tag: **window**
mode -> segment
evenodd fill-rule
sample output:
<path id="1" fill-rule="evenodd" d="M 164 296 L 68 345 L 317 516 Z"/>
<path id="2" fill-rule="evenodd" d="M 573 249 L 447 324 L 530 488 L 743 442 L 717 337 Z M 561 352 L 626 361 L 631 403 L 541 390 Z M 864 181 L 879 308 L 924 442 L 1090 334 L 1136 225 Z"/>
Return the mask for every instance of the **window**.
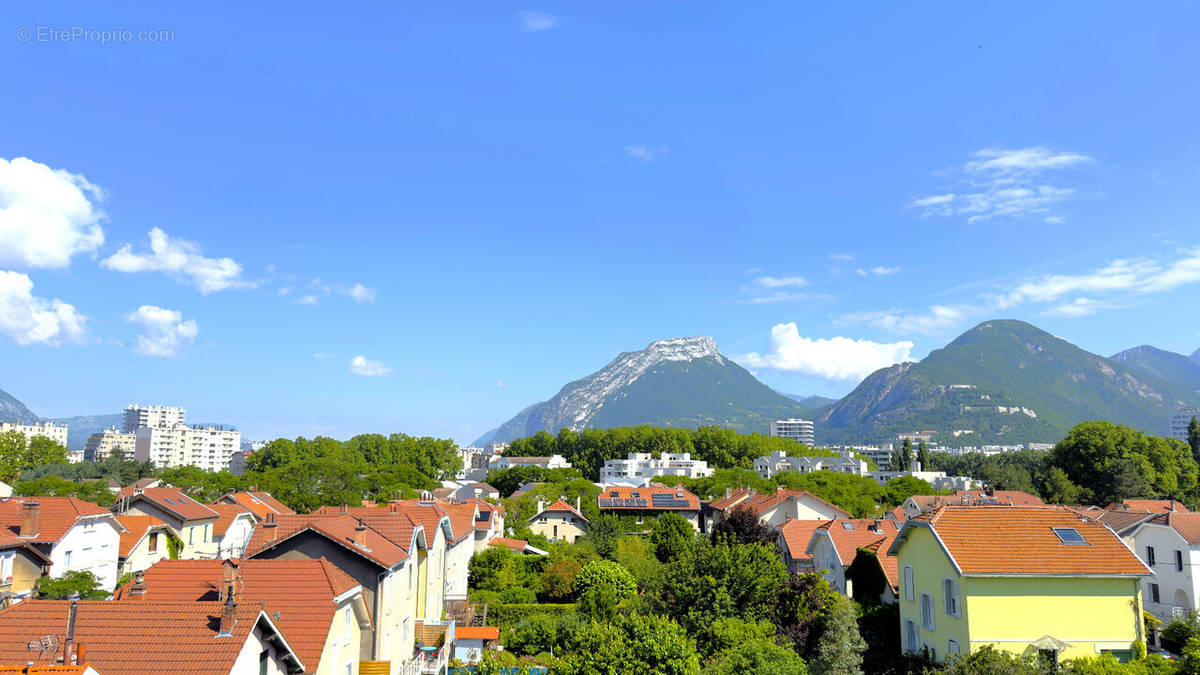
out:
<path id="1" fill-rule="evenodd" d="M 13 570 L 16 553 L 13 551 L 0 553 L 0 583 L 7 584 L 12 582 L 13 578 Z"/>
<path id="2" fill-rule="evenodd" d="M 149 534 L 148 547 L 150 553 L 156 553 L 158 546 L 158 532 L 153 532 Z"/>
<path id="3" fill-rule="evenodd" d="M 270 655 L 269 650 L 264 650 L 260 652 L 259 661 L 259 675 L 268 675 L 268 666 Z"/>
<path id="4" fill-rule="evenodd" d="M 1087 545 L 1086 541 L 1075 528 L 1061 527 L 1056 527 L 1051 529 L 1064 544 L 1077 545 Z"/>
<path id="5" fill-rule="evenodd" d="M 1184 568 L 1183 559 L 1183 553 L 1179 550 L 1175 550 L 1174 553 L 1176 572 L 1182 572 Z"/>
<path id="6" fill-rule="evenodd" d="M 194 533 L 195 527 L 187 527 L 188 533 L 188 544 L 191 545 L 194 543 Z"/>
<path id="7" fill-rule="evenodd" d="M 959 645 L 957 640 L 952 638 L 948 640 L 947 656 L 955 655 L 959 654 Z"/>
<path id="8" fill-rule="evenodd" d="M 64 567 L 70 567 L 72 559 L 72 551 L 69 550 L 64 553 Z"/>
<path id="9" fill-rule="evenodd" d="M 906 652 L 913 653 L 917 652 L 918 638 L 917 624 L 911 620 L 906 620 L 904 634 L 904 647 Z"/>
<path id="10" fill-rule="evenodd" d="M 932 596 L 926 593 L 922 593 L 920 602 L 922 623 L 923 628 L 928 631 L 935 631 L 935 619 L 934 602 Z"/>
<path id="11" fill-rule="evenodd" d="M 1151 601 L 1154 603 L 1160 603 L 1160 589 L 1158 583 L 1150 583 L 1151 597 Z"/>
<path id="12" fill-rule="evenodd" d="M 905 566 L 904 571 L 904 580 L 903 580 L 905 599 L 909 601 L 914 600 L 913 579 L 914 575 L 912 566 Z M 915 645 L 913 649 L 915 650 Z"/>
<path id="13" fill-rule="evenodd" d="M 943 579 L 944 610 L 946 614 L 955 617 L 959 617 L 959 584 L 955 581 L 951 579 Z"/>
<path id="14" fill-rule="evenodd" d="M 554 524 L 553 529 L 553 539 L 557 539 L 558 537 L 558 526 Z"/>
<path id="15" fill-rule="evenodd" d="M 1146 560 L 1148 566 L 1152 567 L 1156 565 L 1155 554 L 1155 550 L 1153 546 L 1147 546 L 1147 556 Z"/>
<path id="16" fill-rule="evenodd" d="M 345 644 L 349 644 L 350 642 L 352 630 L 351 619 L 351 608 L 347 606 L 344 610 L 344 640 Z"/>
<path id="17" fill-rule="evenodd" d="M 937 658 L 936 649 L 933 645 L 926 643 L 923 648 L 927 656 L 931 660 L 936 661 Z"/>

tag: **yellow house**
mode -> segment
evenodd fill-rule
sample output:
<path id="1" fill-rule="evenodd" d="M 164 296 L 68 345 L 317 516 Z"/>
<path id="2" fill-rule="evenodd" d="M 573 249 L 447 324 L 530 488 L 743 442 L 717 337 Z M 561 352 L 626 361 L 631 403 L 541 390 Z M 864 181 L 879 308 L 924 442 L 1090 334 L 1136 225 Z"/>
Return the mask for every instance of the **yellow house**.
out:
<path id="1" fill-rule="evenodd" d="M 1142 578 L 1153 574 L 1112 530 L 1062 507 L 970 506 L 945 506 L 907 521 L 887 553 L 897 557 L 900 579 L 901 640 L 906 653 L 926 650 L 938 661 L 987 645 L 1010 652 L 1037 656 L 1052 661 L 1111 652 L 1119 658 L 1131 654 L 1134 641 L 1144 641 L 1140 589 Z"/>
<path id="2" fill-rule="evenodd" d="M 549 541 L 562 541 L 573 542 L 586 533 L 589 522 L 579 511 L 577 507 L 573 507 L 563 500 L 559 499 L 548 507 L 542 508 L 543 502 L 538 501 L 538 513 L 529 519 L 529 526 L 532 532 L 544 535 Z"/>

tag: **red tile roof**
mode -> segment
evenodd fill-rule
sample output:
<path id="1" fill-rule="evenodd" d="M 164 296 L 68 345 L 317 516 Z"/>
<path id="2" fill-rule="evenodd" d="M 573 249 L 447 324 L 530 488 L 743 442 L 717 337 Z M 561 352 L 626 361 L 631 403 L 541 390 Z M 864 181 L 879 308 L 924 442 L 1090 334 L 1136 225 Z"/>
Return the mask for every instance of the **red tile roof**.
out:
<path id="1" fill-rule="evenodd" d="M 335 599 L 361 585 L 324 558 L 313 560 L 251 559 L 236 564 L 241 580 L 240 602 L 252 605 L 262 605 L 288 639 L 309 672 L 317 671 L 323 649 L 338 608 Z M 141 595 L 130 595 L 131 584 L 118 588 L 113 600 L 132 603 L 165 600 L 176 601 L 211 602 L 220 600 L 226 562 L 221 560 L 162 560 L 145 571 L 145 592 Z"/>
<path id="2" fill-rule="evenodd" d="M 478 507 L 472 503 L 463 504 L 445 504 L 441 505 L 449 514 L 452 531 L 454 535 L 454 542 L 460 541 L 467 537 L 473 537 L 477 519 Z"/>
<path id="3" fill-rule="evenodd" d="M 589 522 L 587 518 L 585 517 L 571 505 L 562 499 L 557 500 L 557 501 L 545 508 L 539 513 L 530 518 L 531 521 L 544 513 L 555 511 L 566 511 L 576 516 L 585 522 Z"/>
<path id="4" fill-rule="evenodd" d="M 850 565 L 856 556 L 858 549 L 883 540 L 890 541 L 900 531 L 900 524 L 893 520 L 851 519 L 836 519 L 824 523 L 819 529 L 828 534 L 843 565 Z M 814 541 L 819 532 L 814 532 Z"/>
<path id="5" fill-rule="evenodd" d="M 1045 503 L 1036 496 L 1022 491 L 984 490 L 961 490 L 948 495 L 913 495 L 911 498 L 922 511 L 928 511 L 943 505 L 972 505 L 1041 506 Z"/>
<path id="6" fill-rule="evenodd" d="M 112 516 L 111 512 L 94 504 L 71 497 L 22 497 L 0 500 L 0 530 L 4 530 L 13 535 L 20 535 L 21 513 L 21 504 L 28 502 L 39 504 L 38 514 L 39 532 L 33 537 L 20 537 L 22 541 L 37 543 L 56 543 L 80 520 L 89 516 Z"/>
<path id="7" fill-rule="evenodd" d="M 213 524 L 213 534 L 217 536 L 223 536 L 236 519 L 243 514 L 250 517 L 251 525 L 254 522 L 253 513 L 244 507 L 237 505 L 226 503 L 214 503 L 207 506 L 220 515 Z"/>
<path id="8" fill-rule="evenodd" d="M 455 633 L 456 639 L 498 640 L 500 631 L 499 627 L 473 626 L 463 626 L 456 628 Z"/>
<path id="9" fill-rule="evenodd" d="M 28 551 L 32 555 L 45 563 L 50 564 L 51 560 L 33 546 L 29 540 L 22 539 L 13 534 L 8 529 L 0 529 L 0 550 L 8 550 L 22 548 Z"/>
<path id="10" fill-rule="evenodd" d="M 55 665 L 33 666 L 0 666 L 0 675 L 83 675 L 89 672 L 90 667 L 87 663 L 80 665 Z M 93 669 L 91 672 L 104 675 Z"/>
<path id="11" fill-rule="evenodd" d="M 836 514 L 848 519 L 852 515 L 843 509 L 805 490 L 798 490 L 782 489 L 773 493 L 761 494 L 755 492 L 746 499 L 742 505 L 748 507 L 756 516 L 760 516 L 768 510 L 787 501 L 810 499 L 823 505 Z"/>
<path id="12" fill-rule="evenodd" d="M 1188 509 L 1181 503 L 1175 500 L 1133 499 L 1128 499 L 1121 502 L 1115 502 L 1108 505 L 1105 510 L 1114 511 L 1124 510 L 1129 511 L 1144 511 L 1156 513 L 1177 512 L 1188 512 Z"/>
<path id="13" fill-rule="evenodd" d="M 424 533 L 424 538 L 419 538 L 418 545 L 423 544 L 427 548 L 434 537 L 439 517 L 430 522 L 430 513 L 414 513 L 406 509 L 402 510 L 398 505 L 394 507 L 390 505 L 386 508 L 375 506 L 349 507 L 320 507 L 313 515 L 326 516 L 348 515 L 362 520 L 366 525 L 387 538 L 395 545 L 410 553 L 409 549 L 413 544 L 413 534 L 420 527 Z"/>
<path id="14" fill-rule="evenodd" d="M 495 537 L 488 542 L 488 546 L 494 546 L 508 548 L 522 553 L 529 545 L 528 541 L 504 537 Z"/>
<path id="15" fill-rule="evenodd" d="M 323 537 L 331 542 L 381 566 L 390 569 L 409 557 L 408 552 L 366 523 L 364 518 L 366 546 L 362 547 L 354 542 L 360 520 L 347 514 L 323 515 L 305 515 L 277 516 L 275 528 L 266 527 L 262 522 L 255 529 L 247 546 L 245 556 L 250 558 L 268 549 L 278 546 L 288 539 L 302 532 L 310 531 Z M 267 541 L 268 531 L 275 529 L 274 541 Z"/>
<path id="16" fill-rule="evenodd" d="M 269 512 L 278 515 L 295 515 L 294 511 L 274 498 L 270 493 L 263 491 L 245 491 L 224 494 L 217 502 L 235 503 L 244 507 L 254 514 L 256 520 L 264 520 Z"/>
<path id="17" fill-rule="evenodd" d="M 887 551 L 895 537 L 887 537 L 862 547 L 873 554 L 893 593 L 899 596 L 899 574 L 898 557 L 887 555 Z"/>
<path id="18" fill-rule="evenodd" d="M 968 506 L 944 506 L 931 513 L 909 520 L 888 553 L 894 555 L 900 550 L 910 528 L 927 527 L 933 530 L 961 572 L 974 575 L 1109 576 L 1146 576 L 1152 574 L 1111 529 L 1062 507 L 1033 507 L 979 508 Z M 1052 528 L 1074 529 L 1086 543 L 1066 544 L 1057 536 Z"/>
<path id="19" fill-rule="evenodd" d="M 676 511 L 698 511 L 700 507 L 699 498 L 694 494 L 682 488 L 659 486 L 638 487 L 618 486 L 606 486 L 598 496 L 598 501 L 602 504 L 604 500 L 615 499 L 642 499 L 646 500 L 646 506 L 599 506 L 603 510 Z M 686 501 L 686 505 L 676 506 L 655 506 L 650 497 L 654 494 L 664 494 Z"/>
<path id="20" fill-rule="evenodd" d="M 722 497 L 711 501 L 709 506 L 713 509 L 722 511 L 728 509 L 753 495 L 758 494 L 757 491 L 750 488 L 740 488 L 731 491 L 728 495 Z"/>
<path id="21" fill-rule="evenodd" d="M 122 488 L 119 498 L 128 498 L 130 504 L 143 500 L 151 502 L 159 508 L 185 521 L 195 520 L 214 519 L 218 518 L 218 513 L 211 508 L 201 503 L 184 493 L 182 489 L 173 487 L 160 487 L 146 488 L 140 492 L 130 487 Z"/>
<path id="22" fill-rule="evenodd" d="M 1174 529 L 1189 545 L 1200 546 L 1200 513 L 1186 512 L 1169 512 L 1164 514 L 1160 514 L 1155 517 L 1154 522 L 1160 522 Z"/>
<path id="23" fill-rule="evenodd" d="M 121 515 L 115 517 L 127 531 L 120 534 L 119 557 L 127 557 L 141 540 L 153 529 L 169 530 L 168 526 L 156 517 L 139 515 Z"/>
<path id="24" fill-rule="evenodd" d="M 103 675 L 205 675 L 230 672 L 255 624 L 270 625 L 259 604 L 241 603 L 236 608 L 232 635 L 228 638 L 217 638 L 223 608 L 219 602 L 146 601 L 136 602 L 82 601 L 78 603 L 75 637 L 77 644 L 86 645 L 86 660 Z M 0 663 L 51 663 L 55 653 L 28 651 L 27 644 L 33 637 L 54 636 L 59 646 L 55 651 L 60 655 L 66 629 L 69 601 L 26 600 L 0 611 Z M 284 641 L 276 641 L 277 648 L 284 650 L 287 636 L 283 635 Z"/>
<path id="25" fill-rule="evenodd" d="M 798 520 L 792 519 L 775 528 L 782 534 L 789 556 L 795 560 L 811 562 L 812 556 L 806 550 L 815 531 L 821 526 L 830 522 L 826 520 Z"/>

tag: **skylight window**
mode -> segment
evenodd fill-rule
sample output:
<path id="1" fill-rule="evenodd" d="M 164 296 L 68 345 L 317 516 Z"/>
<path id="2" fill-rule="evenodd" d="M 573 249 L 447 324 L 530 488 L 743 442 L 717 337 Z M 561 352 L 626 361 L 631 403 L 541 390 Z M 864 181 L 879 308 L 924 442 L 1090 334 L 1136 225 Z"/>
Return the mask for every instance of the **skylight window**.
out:
<path id="1" fill-rule="evenodd" d="M 1076 528 L 1056 527 L 1051 529 L 1064 544 L 1075 545 L 1085 545 L 1088 544 Z"/>
<path id="2" fill-rule="evenodd" d="M 854 528 L 854 524 L 850 522 L 843 522 L 842 525 L 844 529 L 849 530 L 853 530 Z"/>

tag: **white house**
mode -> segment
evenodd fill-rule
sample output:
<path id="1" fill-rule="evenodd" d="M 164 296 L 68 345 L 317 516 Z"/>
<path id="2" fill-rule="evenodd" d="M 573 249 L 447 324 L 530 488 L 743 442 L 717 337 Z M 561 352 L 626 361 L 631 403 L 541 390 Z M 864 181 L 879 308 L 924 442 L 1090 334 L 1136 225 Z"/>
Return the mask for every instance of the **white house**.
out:
<path id="1" fill-rule="evenodd" d="M 110 512 L 94 504 L 71 497 L 31 497 L 27 498 L 11 498 L 0 502 L 0 527 L 33 545 L 40 552 L 51 560 L 50 576 L 57 578 L 70 571 L 88 571 L 95 575 L 104 589 L 113 589 L 118 577 L 118 558 L 122 526 Z"/>
<path id="2" fill-rule="evenodd" d="M 846 570 L 853 563 L 859 549 L 883 541 L 882 550 L 886 550 L 892 539 L 898 534 L 900 526 L 896 521 L 888 520 L 853 519 L 837 519 L 824 524 L 815 530 L 805 553 L 811 556 L 814 569 L 821 572 L 833 589 L 844 594 L 851 595 L 852 591 L 846 579 Z"/>
<path id="3" fill-rule="evenodd" d="M 684 476 L 690 478 L 699 478 L 711 476 L 713 471 L 704 460 L 693 460 L 689 453 L 662 453 L 658 459 L 651 453 L 629 453 L 627 459 L 614 459 L 605 461 L 600 473 L 600 484 L 624 484 L 640 486 L 647 485 L 650 480 L 663 475 Z"/>
<path id="4" fill-rule="evenodd" d="M 754 470 L 765 479 L 784 472 L 809 473 L 821 470 L 858 475 L 866 475 L 869 471 L 868 461 L 856 457 L 852 450 L 840 450 L 836 456 L 813 456 L 793 457 L 782 451 L 775 451 L 769 456 L 754 459 Z"/>
<path id="5" fill-rule="evenodd" d="M 1117 532 L 1126 543 L 1155 574 L 1142 580 L 1142 596 L 1145 609 L 1166 622 L 1200 606 L 1196 601 L 1200 594 L 1200 513 L 1182 512 L 1169 512 L 1146 517 L 1138 523 Z"/>
<path id="6" fill-rule="evenodd" d="M 123 489 L 113 509 L 118 513 L 153 516 L 168 524 L 183 544 L 180 558 L 219 558 L 218 546 L 214 538 L 213 526 L 219 516 L 216 511 L 188 496 L 181 489 L 172 487 L 152 487 L 143 489 L 127 487 Z"/>
<path id="7" fill-rule="evenodd" d="M 725 496 L 710 503 L 709 507 L 714 523 L 722 521 L 734 508 L 743 507 L 748 509 L 763 523 L 777 527 L 791 520 L 829 520 L 837 518 L 849 518 L 852 514 L 804 490 L 789 490 L 781 488 L 771 493 L 760 493 L 748 487 L 737 490 L 727 490 Z"/>
<path id="8" fill-rule="evenodd" d="M 254 515 L 248 510 L 239 506 L 226 503 L 214 503 L 207 506 L 220 515 L 212 524 L 212 536 L 217 548 L 217 556 L 223 559 L 241 558 L 253 532 L 255 521 Z"/>

